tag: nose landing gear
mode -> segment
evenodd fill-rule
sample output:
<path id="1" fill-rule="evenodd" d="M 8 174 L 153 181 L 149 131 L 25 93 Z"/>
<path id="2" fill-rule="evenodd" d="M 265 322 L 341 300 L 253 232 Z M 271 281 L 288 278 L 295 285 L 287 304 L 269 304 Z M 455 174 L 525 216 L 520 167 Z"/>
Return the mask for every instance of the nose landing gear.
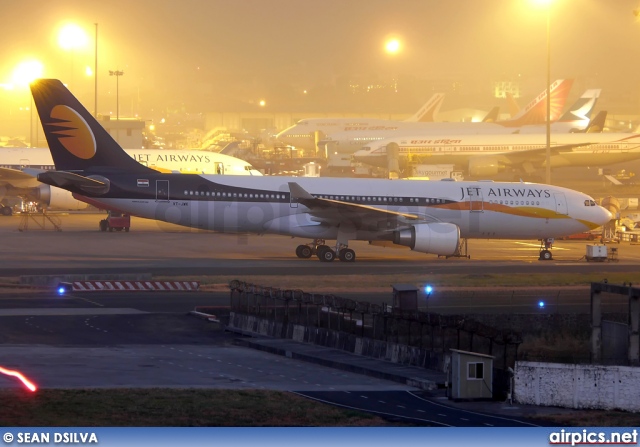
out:
<path id="1" fill-rule="evenodd" d="M 541 244 L 540 247 L 539 260 L 547 261 L 553 259 L 552 251 L 550 251 L 553 245 L 554 238 L 546 238 L 540 240 Z"/>

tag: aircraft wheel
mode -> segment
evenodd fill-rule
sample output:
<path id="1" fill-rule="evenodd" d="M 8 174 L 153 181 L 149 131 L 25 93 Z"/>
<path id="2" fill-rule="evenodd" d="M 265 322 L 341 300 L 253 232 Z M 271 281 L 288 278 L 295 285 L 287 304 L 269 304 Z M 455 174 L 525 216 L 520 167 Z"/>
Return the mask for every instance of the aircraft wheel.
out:
<path id="1" fill-rule="evenodd" d="M 319 246 L 315 247 L 315 252 L 316 254 L 325 249 L 329 249 L 330 247 L 326 245 L 317 245 Z"/>
<path id="2" fill-rule="evenodd" d="M 296 254 L 298 258 L 304 258 L 302 259 L 310 258 L 312 254 L 312 252 L 311 248 L 307 245 L 299 245 L 296 249 Z"/>
<path id="3" fill-rule="evenodd" d="M 306 259 L 310 258 L 312 255 L 312 248 L 306 245 L 302 245 L 300 251 L 301 258 Z"/>
<path id="4" fill-rule="evenodd" d="M 331 249 L 332 248 L 327 247 L 326 248 L 318 249 L 317 254 L 318 257 L 320 261 L 325 262 L 333 262 L 336 256 L 335 252 Z"/>
<path id="5" fill-rule="evenodd" d="M 542 260 L 551 260 L 553 259 L 552 254 L 549 250 L 543 250 L 540 252 L 540 256 L 539 259 Z"/>
<path id="6" fill-rule="evenodd" d="M 339 259 L 343 262 L 354 262 L 356 258 L 356 255 L 354 250 L 346 248 L 346 249 L 341 250 L 339 254 Z"/>
<path id="7" fill-rule="evenodd" d="M 2 215 L 7 216 L 11 216 L 13 212 L 13 211 L 10 207 L 6 206 L 4 207 L 3 207 L 1 211 Z"/>

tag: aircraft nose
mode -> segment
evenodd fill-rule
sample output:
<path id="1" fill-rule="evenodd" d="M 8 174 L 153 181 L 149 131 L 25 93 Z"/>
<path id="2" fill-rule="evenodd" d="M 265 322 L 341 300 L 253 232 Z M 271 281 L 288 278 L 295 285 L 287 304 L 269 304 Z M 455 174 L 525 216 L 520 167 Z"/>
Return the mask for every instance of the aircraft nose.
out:
<path id="1" fill-rule="evenodd" d="M 614 218 L 611 212 L 607 209 L 603 207 L 599 206 L 598 205 L 599 210 L 598 217 L 599 221 L 597 222 L 603 225 L 609 222 Z"/>

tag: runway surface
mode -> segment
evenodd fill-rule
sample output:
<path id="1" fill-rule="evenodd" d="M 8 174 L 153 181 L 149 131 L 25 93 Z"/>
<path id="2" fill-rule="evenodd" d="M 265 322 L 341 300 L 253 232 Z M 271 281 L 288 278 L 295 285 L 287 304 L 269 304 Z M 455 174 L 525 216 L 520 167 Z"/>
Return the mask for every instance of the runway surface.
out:
<path id="1" fill-rule="evenodd" d="M 418 273 L 490 273 L 625 272 L 636 272 L 640 263 L 640 246 L 627 243 L 611 246 L 619 249 L 619 262 L 588 263 L 584 260 L 586 241 L 556 241 L 553 261 L 538 261 L 539 242 L 535 241 L 487 240 L 470 240 L 468 247 L 471 258 L 442 258 L 405 249 L 386 248 L 371 246 L 364 242 L 354 242 L 350 246 L 356 250 L 357 260 L 353 263 L 322 263 L 315 259 L 297 259 L 294 252 L 296 245 L 309 241 L 281 236 L 232 235 L 201 231 L 143 219 L 133 219 L 131 232 L 98 232 L 98 221 L 104 216 L 97 214 L 62 214 L 62 232 L 32 229 L 25 232 L 18 231 L 21 216 L 0 217 L 0 233 L 3 237 L 0 276 L 16 276 L 24 274 L 53 274 L 103 272 L 149 272 L 159 275 L 234 275 L 239 274 L 270 275 L 332 275 Z"/>
<path id="2" fill-rule="evenodd" d="M 378 413 L 385 407 L 387 416 L 432 425 L 471 426 L 506 426 L 530 424 L 517 419 L 464 415 L 408 395 L 409 386 L 264 353 L 235 345 L 232 335 L 205 321 L 186 315 L 197 306 L 227 306 L 228 291 L 202 293 L 86 293 L 57 297 L 53 292 L 41 293 L 3 292 L 0 296 L 0 365 L 21 371 L 44 388 L 107 387 L 193 387 L 285 390 L 336 404 Z M 168 276 L 216 275 L 239 277 L 244 275 L 315 276 L 327 286 L 336 275 L 363 275 L 355 280 L 365 287 L 371 277 L 384 274 L 410 274 L 422 277 L 440 273 L 463 273 L 469 275 L 508 275 L 512 273 L 580 273 L 637 272 L 640 261 L 640 246 L 625 244 L 618 245 L 620 262 L 588 263 L 583 259 L 586 241 L 558 241 L 554 251 L 555 261 L 538 261 L 537 241 L 469 241 L 470 258 L 444 258 L 399 249 L 380 248 L 357 242 L 352 245 L 358 256 L 356 263 L 321 263 L 317 259 L 297 260 L 294 247 L 307 241 L 279 236 L 226 235 L 200 231 L 134 218 L 131 232 L 99 232 L 100 214 L 61 215 L 62 231 L 41 230 L 17 231 L 22 217 L 0 217 L 0 233 L 3 237 L 0 276 L 50 274 L 142 272 Z M 447 297 L 436 292 L 429 298 L 430 309 L 449 314 L 461 312 L 581 312 L 588 308 L 583 289 L 561 295 L 550 293 L 550 305 L 542 309 L 536 307 L 541 295 L 517 297 L 498 294 L 481 302 L 467 296 Z M 390 292 L 331 292 L 351 299 L 375 302 L 391 302 Z M 15 382 L 0 376 L 0 387 L 16 387 Z M 622 308 L 625 303 L 614 301 L 604 304 Z"/>
<path id="3" fill-rule="evenodd" d="M 508 417 L 450 407 L 443 401 L 413 393 L 420 390 L 406 385 L 238 346 L 233 341 L 236 335 L 225 332 L 216 324 L 187 315 L 187 310 L 212 298 L 206 293 L 117 293 L 72 294 L 62 297 L 51 293 L 6 293 L 0 296 L 0 365 L 23 373 L 40 388 L 182 388 L 261 389 L 288 391 L 330 404 L 374 413 L 393 420 L 428 426 L 531 426 L 535 424 L 519 416 L 517 411 Z M 20 384 L 9 377 L 0 375 L 0 388 L 16 388 Z M 219 295 L 216 299 L 220 303 L 225 299 Z M 126 300 L 128 307 L 121 307 Z"/>
<path id="4" fill-rule="evenodd" d="M 183 294 L 165 294 L 144 293 L 128 295 L 128 307 L 119 307 L 122 302 L 116 295 L 85 298 L 73 295 L 64 297 L 41 293 L 0 296 L 0 365 L 23 372 L 41 388 L 181 387 L 292 390 L 404 390 L 413 388 L 399 384 L 310 364 L 233 345 L 234 336 L 215 324 L 187 315 L 194 302 L 206 300 L 204 294 L 193 293 L 189 302 Z M 0 375 L 0 387 L 16 387 L 16 382 Z"/>

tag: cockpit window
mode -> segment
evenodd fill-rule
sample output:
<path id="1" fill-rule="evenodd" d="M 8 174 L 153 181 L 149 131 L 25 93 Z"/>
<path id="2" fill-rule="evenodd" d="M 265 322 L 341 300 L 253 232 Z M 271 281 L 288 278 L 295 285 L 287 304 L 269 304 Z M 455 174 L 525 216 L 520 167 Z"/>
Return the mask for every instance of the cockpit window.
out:
<path id="1" fill-rule="evenodd" d="M 596 206 L 596 205 L 595 201 L 591 200 L 585 200 L 584 205 L 585 206 Z"/>

